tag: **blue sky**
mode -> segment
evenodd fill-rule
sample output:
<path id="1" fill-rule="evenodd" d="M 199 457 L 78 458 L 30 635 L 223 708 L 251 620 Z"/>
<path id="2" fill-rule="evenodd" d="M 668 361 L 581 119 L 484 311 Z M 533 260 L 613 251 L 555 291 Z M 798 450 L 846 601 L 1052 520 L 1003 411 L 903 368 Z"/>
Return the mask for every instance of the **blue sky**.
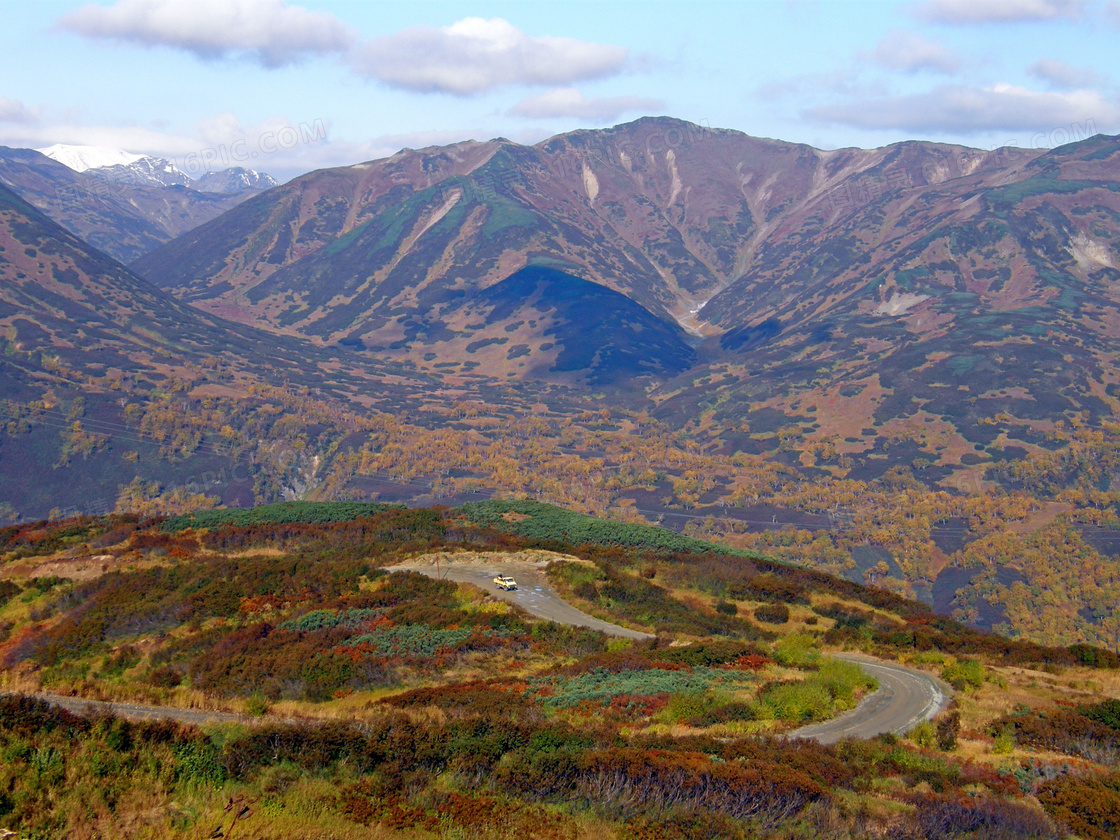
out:
<path id="1" fill-rule="evenodd" d="M 99 3 L 0 0 L 0 145 L 40 148 L 55 143 L 98 145 L 173 158 L 189 175 L 235 163 L 269 172 L 282 180 L 312 169 L 383 157 L 399 149 L 500 136 L 527 143 L 579 128 L 608 126 L 649 114 L 665 114 L 707 125 L 828 148 L 880 146 L 905 139 L 926 139 L 990 148 L 1002 145 L 1051 146 L 1095 132 L 1120 133 L 1120 0 L 916 0 L 912 2 L 731 2 L 578 2 L 320 2 L 316 0 L 103 0 Z"/>

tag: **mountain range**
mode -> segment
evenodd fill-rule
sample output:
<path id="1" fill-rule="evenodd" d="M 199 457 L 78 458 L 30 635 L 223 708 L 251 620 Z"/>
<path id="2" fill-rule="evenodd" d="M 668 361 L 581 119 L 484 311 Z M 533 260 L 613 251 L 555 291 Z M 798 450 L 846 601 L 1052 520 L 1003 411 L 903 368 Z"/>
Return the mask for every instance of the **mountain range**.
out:
<path id="1" fill-rule="evenodd" d="M 1120 633 L 1109 568 L 1120 547 L 1110 535 L 1120 446 L 1111 437 L 1120 394 L 1120 139 L 1101 135 L 1052 150 L 978 150 L 925 142 L 829 151 L 652 117 L 603 131 L 579 131 L 527 147 L 502 139 L 399 152 L 391 158 L 313 172 L 262 192 L 205 193 L 181 187 L 112 184 L 30 150 L 0 150 L 0 309 L 0 371 L 9 419 L 0 436 L 0 517 L 41 516 L 65 503 L 86 510 L 91 495 L 157 510 L 302 497 L 464 501 L 495 492 L 537 495 L 620 518 L 656 519 L 708 534 L 786 552 L 783 524 L 818 535 L 790 557 L 916 594 L 979 625 L 1098 640 Z M 237 467 L 246 478 L 188 498 L 167 494 Z M 1048 606 L 1022 592 L 1051 590 L 1060 567 L 1063 598 Z M 1086 575 L 1099 583 L 1091 598 L 1078 588 Z M 244 172 L 213 176 L 236 187 Z"/>
<path id="2" fill-rule="evenodd" d="M 231 193 L 250 190 L 261 191 L 277 186 L 278 182 L 267 174 L 240 167 L 232 167 L 217 171 L 206 171 L 196 181 L 181 170 L 171 160 L 100 147 L 56 144 L 37 151 L 77 172 L 82 172 L 112 183 L 160 187 L 184 186 L 203 192 Z"/>
<path id="3" fill-rule="evenodd" d="M 1049 426 L 1072 417 L 1109 417 L 1120 394 L 1117 220 L 1120 216 L 1120 141 L 1101 135 L 1054 150 L 976 149 L 913 141 L 873 150 L 823 150 L 660 118 L 648 118 L 602 131 L 578 131 L 526 147 L 503 139 L 402 151 L 388 159 L 317 171 L 248 197 L 262 184 L 239 171 L 214 174 L 211 181 L 249 187 L 229 194 L 115 184 L 111 191 L 87 192 L 99 169 L 135 166 L 138 160 L 101 150 L 53 150 L 85 173 L 29 150 L 2 150 L 0 176 L 27 200 L 106 253 L 193 309 L 329 350 L 359 367 L 394 361 L 425 375 L 467 374 L 496 382 L 621 389 L 632 392 L 653 416 L 682 427 L 703 411 L 709 436 L 729 451 L 777 446 L 776 432 L 802 440 L 800 467 L 870 477 L 900 463 L 920 462 L 932 483 L 1029 452 L 1044 452 Z"/>
<path id="4" fill-rule="evenodd" d="M 830 151 L 652 117 L 603 131 L 578 131 L 526 147 L 502 139 L 400 152 L 383 160 L 311 173 L 266 193 L 144 255 L 132 264 L 138 273 L 195 307 L 263 329 L 412 362 L 428 370 L 483 367 L 498 377 L 570 380 L 580 372 L 551 358 L 553 324 L 527 313 L 503 320 L 477 311 L 502 292 L 507 278 L 532 265 L 596 284 L 639 306 L 691 353 L 650 348 L 660 380 L 647 389 L 656 415 L 683 425 L 701 405 L 712 405 L 715 425 L 773 431 L 786 425 L 808 440 L 828 442 L 832 458 L 809 463 L 833 471 L 841 459 L 881 458 L 872 470 L 920 458 L 939 480 L 963 464 L 1037 450 L 1047 425 L 1068 415 L 1108 416 L 1120 374 L 1112 342 L 1120 324 L 1116 295 L 1120 154 L 1118 138 L 1098 136 L 1054 150 L 977 149 L 923 142 Z M 610 374 L 615 382 L 645 375 L 640 366 Z M 557 311 L 551 301 L 536 297 L 532 312 Z"/>
<path id="5" fill-rule="evenodd" d="M 194 182 L 165 160 L 111 150 L 87 147 L 57 146 L 48 148 L 51 156 L 40 151 L 0 147 L 0 181 L 74 234 L 115 259 L 126 263 L 195 227 L 218 216 L 248 198 L 276 185 L 269 176 L 238 168 L 211 173 Z"/>

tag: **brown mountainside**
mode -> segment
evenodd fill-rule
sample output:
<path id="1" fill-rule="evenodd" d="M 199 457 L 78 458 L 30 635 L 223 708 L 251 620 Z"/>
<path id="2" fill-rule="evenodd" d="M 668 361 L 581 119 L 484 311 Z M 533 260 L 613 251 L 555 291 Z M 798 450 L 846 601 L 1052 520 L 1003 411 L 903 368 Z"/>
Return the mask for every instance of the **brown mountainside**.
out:
<path id="1" fill-rule="evenodd" d="M 950 146 L 916 143 L 870 151 L 851 149 L 829 152 L 666 119 L 645 119 L 604 131 L 578 131 L 528 148 L 503 140 L 401 152 L 388 159 L 308 174 L 165 246 L 137 262 L 139 273 L 205 309 L 272 329 L 299 331 L 329 341 L 353 334 L 374 345 L 408 336 L 400 326 L 418 311 L 428 312 L 494 283 L 530 263 L 549 259 L 575 274 L 626 294 L 655 314 L 675 319 L 696 333 L 711 330 L 694 314 L 711 296 L 751 274 L 760 254 L 777 238 L 793 241 L 806 235 L 806 207 L 831 206 L 833 218 L 843 215 L 842 197 L 864 188 L 869 177 L 898 188 L 944 179 L 964 165 L 978 171 L 1005 168 L 1009 159 Z"/>
<path id="2" fill-rule="evenodd" d="M 875 150 L 820 150 L 672 120 L 649 118 L 606 130 L 573 132 L 528 147 L 501 140 L 401 152 L 388 159 L 309 174 L 247 202 L 135 262 L 139 273 L 207 312 L 375 357 L 396 356 L 433 372 L 476 370 L 504 380 L 577 377 L 600 384 L 650 374 L 669 382 L 651 393 L 657 416 L 684 425 L 708 405 L 706 425 L 733 450 L 746 420 L 752 433 L 794 435 L 823 454 L 799 462 L 845 473 L 853 458 L 875 457 L 872 475 L 900 462 L 934 466 L 929 479 L 942 481 L 957 467 L 1037 450 L 1051 423 L 1079 414 L 1098 419 L 1111 415 L 1120 383 L 1114 336 L 1120 334 L 1120 301 L 1114 288 L 1120 256 L 1120 143 L 1103 135 L 1053 150 L 979 149 L 911 141 Z M 600 301 L 606 312 L 634 302 L 662 327 L 618 332 L 627 344 L 619 353 L 602 344 L 609 331 L 583 333 L 572 285 L 589 281 L 617 295 Z M 504 282 L 528 266 L 559 270 L 573 279 L 539 286 Z M 580 344 L 591 370 L 574 364 Z M 653 341 L 641 366 L 643 335 Z"/>
<path id="3" fill-rule="evenodd" d="M 179 186 L 163 187 L 113 182 L 74 170 L 34 150 L 0 147 L 0 181 L 72 233 L 115 259 L 126 263 L 197 226 L 218 216 L 260 191 L 255 189 L 223 194 L 203 192 Z"/>

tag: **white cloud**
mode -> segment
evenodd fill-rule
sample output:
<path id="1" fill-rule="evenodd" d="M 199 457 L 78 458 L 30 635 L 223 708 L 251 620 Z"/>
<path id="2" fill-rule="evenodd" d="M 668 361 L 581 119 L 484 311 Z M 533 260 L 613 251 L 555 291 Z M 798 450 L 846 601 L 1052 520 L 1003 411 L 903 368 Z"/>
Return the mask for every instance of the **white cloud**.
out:
<path id="1" fill-rule="evenodd" d="M 817 121 L 869 129 L 903 129 L 912 131 L 973 133 L 994 130 L 1018 130 L 1039 131 L 1089 122 L 1101 129 L 1120 125 L 1120 107 L 1106 100 L 1097 91 L 1039 92 L 1005 84 L 999 84 L 981 89 L 959 86 L 943 86 L 925 93 L 849 102 L 845 104 L 812 108 L 804 115 Z"/>
<path id="2" fill-rule="evenodd" d="M 284 0 L 120 0 L 112 6 L 87 5 L 58 19 L 57 27 L 88 37 L 117 40 L 149 46 L 170 46 L 208 59 L 243 54 L 253 57 L 266 67 L 276 67 L 295 62 L 309 54 L 346 51 L 354 39 L 350 30 L 332 15 L 287 4 Z"/>
<path id="3" fill-rule="evenodd" d="M 220 113 L 199 123 L 192 131 L 182 132 L 161 131 L 141 126 L 84 125 L 58 122 L 3 124 L 0 128 L 0 144 L 20 148 L 41 148 L 55 144 L 102 147 L 169 159 L 190 177 L 200 177 L 204 172 L 239 166 L 263 171 L 278 177 L 288 177 L 315 168 L 329 146 L 329 127 L 324 120 L 294 122 L 282 117 L 274 117 L 254 125 L 244 126 L 229 113 Z M 333 160 L 338 163 L 354 162 L 343 158 L 336 154 Z"/>
<path id="4" fill-rule="evenodd" d="M 296 121 L 278 115 L 255 124 L 244 125 L 232 112 L 219 112 L 180 132 L 155 130 L 140 126 L 85 125 L 59 122 L 13 123 L 0 122 L 0 144 L 17 148 L 43 148 L 57 143 L 103 147 L 169 159 L 188 175 L 196 178 L 204 172 L 239 166 L 265 172 L 282 182 L 316 169 L 351 165 L 390 156 L 406 147 L 415 148 L 451 144 L 471 138 L 484 141 L 503 133 L 495 126 L 383 135 L 357 141 L 333 139 L 328 119 Z M 531 144 L 544 139 L 547 133 L 535 128 L 512 134 L 514 141 Z"/>
<path id="5" fill-rule="evenodd" d="M 34 111 L 28 108 L 20 101 L 0 97 L 0 122 L 5 123 L 13 123 L 30 124 L 38 121 L 38 114 Z"/>
<path id="6" fill-rule="evenodd" d="M 624 47 L 551 37 L 532 37 L 505 20 L 471 17 L 442 28 L 423 26 L 412 27 L 387 37 L 371 40 L 360 47 L 355 62 L 356 71 L 395 87 L 418 92 L 440 92 L 463 96 L 475 94 L 505 85 L 558 85 L 615 75 L 623 69 L 628 53 Z"/>
<path id="7" fill-rule="evenodd" d="M 55 144 L 96 146 L 161 157 L 173 157 L 198 148 L 199 141 L 188 136 L 161 132 L 138 126 L 82 125 L 41 121 L 36 123 L 6 124 L 0 134 L 0 144 L 18 148 L 41 148 Z"/>
<path id="8" fill-rule="evenodd" d="M 1059 60 L 1047 59 L 1041 59 L 1029 67 L 1027 72 L 1033 77 L 1046 81 L 1056 87 L 1068 90 L 1086 88 L 1099 84 L 1104 80 L 1100 75 L 1090 69 L 1075 67 Z"/>
<path id="9" fill-rule="evenodd" d="M 582 92 L 575 88 L 559 88 L 525 98 L 508 111 L 508 115 L 535 118 L 550 118 L 569 117 L 597 121 L 612 121 L 624 113 L 639 111 L 648 113 L 660 111 L 665 107 L 662 100 L 629 96 L 594 98 L 586 98 Z"/>
<path id="10" fill-rule="evenodd" d="M 914 33 L 900 30 L 892 30 L 879 44 L 870 56 L 876 63 L 889 68 L 909 72 L 929 70 L 953 75 L 960 68 L 961 60 L 957 54 L 949 48 L 939 43 L 924 38 Z"/>
<path id="11" fill-rule="evenodd" d="M 1085 6 L 1085 0 L 928 0 L 916 9 L 917 16 L 936 22 L 952 24 L 970 24 L 996 22 L 1000 23 L 1065 19 L 1075 19 L 1080 17 Z"/>

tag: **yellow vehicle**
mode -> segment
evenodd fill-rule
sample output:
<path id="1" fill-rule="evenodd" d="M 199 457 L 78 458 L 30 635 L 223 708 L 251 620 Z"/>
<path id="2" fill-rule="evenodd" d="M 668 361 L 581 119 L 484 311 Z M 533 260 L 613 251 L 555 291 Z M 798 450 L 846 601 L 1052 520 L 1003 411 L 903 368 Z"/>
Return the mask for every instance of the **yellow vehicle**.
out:
<path id="1" fill-rule="evenodd" d="M 517 582 L 511 577 L 503 575 L 499 575 L 493 579 L 493 582 L 498 589 L 508 591 L 517 589 Z"/>

